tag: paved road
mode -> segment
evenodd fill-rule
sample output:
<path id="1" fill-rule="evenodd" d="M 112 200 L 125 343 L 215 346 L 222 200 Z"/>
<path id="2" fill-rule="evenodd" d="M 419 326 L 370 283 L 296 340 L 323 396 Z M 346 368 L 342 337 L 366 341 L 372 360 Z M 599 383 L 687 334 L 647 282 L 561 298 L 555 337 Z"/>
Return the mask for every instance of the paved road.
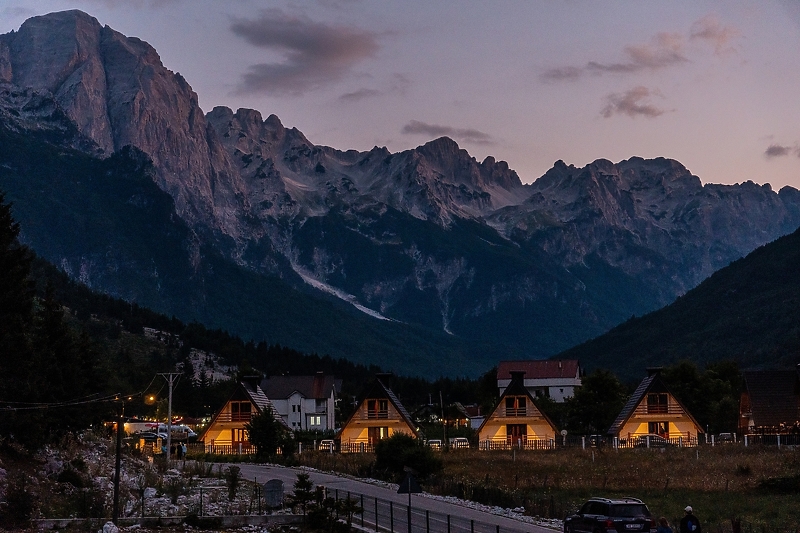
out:
<path id="1" fill-rule="evenodd" d="M 375 529 L 376 508 L 380 530 L 406 533 L 408 529 L 407 513 L 409 500 L 407 494 L 399 494 L 393 489 L 330 474 L 272 465 L 240 464 L 241 472 L 244 477 L 262 484 L 272 479 L 279 479 L 283 481 L 287 493 L 291 492 L 298 472 L 307 472 L 315 485 L 325 486 L 330 497 L 338 492 L 338 498 L 345 498 L 350 493 L 353 498 L 364 496 L 364 521 L 366 529 Z M 412 519 L 413 533 L 448 533 L 448 519 L 450 523 L 450 533 L 553 533 L 551 529 L 432 498 L 423 493 L 412 495 Z M 361 524 L 361 517 L 356 517 L 354 523 Z"/>

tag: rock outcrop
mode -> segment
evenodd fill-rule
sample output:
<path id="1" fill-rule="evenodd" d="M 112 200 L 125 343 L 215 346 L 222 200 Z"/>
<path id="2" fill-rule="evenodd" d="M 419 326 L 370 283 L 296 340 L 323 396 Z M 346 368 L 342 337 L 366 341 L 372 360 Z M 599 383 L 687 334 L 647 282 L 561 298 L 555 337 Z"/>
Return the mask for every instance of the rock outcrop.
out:
<path id="1" fill-rule="evenodd" d="M 152 158 L 156 168 L 159 186 L 174 197 L 179 213 L 193 224 L 202 223 L 217 231 L 236 236 L 241 226 L 237 223 L 247 208 L 239 175 L 198 107 L 197 96 L 180 74 L 171 72 L 163 66 L 156 51 L 146 42 L 120 34 L 81 11 L 74 10 L 34 17 L 26 21 L 19 30 L 0 37 L 0 79 L 22 88 L 48 92 L 83 135 L 95 142 L 104 153 L 109 155 L 127 145 L 135 146 Z"/>

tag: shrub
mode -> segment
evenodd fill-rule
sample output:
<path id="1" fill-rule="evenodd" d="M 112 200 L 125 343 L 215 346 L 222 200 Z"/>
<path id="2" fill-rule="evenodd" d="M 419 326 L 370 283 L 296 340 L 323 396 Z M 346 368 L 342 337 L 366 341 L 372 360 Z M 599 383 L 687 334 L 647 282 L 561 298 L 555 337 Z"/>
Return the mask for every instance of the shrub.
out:
<path id="1" fill-rule="evenodd" d="M 440 472 L 443 468 L 443 462 L 432 449 L 423 445 L 421 441 L 405 433 L 395 433 L 390 437 L 379 441 L 375 447 L 375 453 L 376 457 L 375 468 L 378 473 L 384 473 L 388 479 L 398 480 L 403 476 L 406 467 L 413 469 L 419 477 L 423 479 Z"/>

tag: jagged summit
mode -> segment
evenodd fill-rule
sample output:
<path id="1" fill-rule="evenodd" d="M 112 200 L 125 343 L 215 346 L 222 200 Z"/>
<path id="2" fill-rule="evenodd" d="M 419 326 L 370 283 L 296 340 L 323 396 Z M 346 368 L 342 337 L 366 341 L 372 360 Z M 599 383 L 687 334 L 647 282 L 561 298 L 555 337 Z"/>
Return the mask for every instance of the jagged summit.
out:
<path id="1" fill-rule="evenodd" d="M 517 348 L 527 357 L 549 355 L 625 320 L 669 302 L 718 268 L 800 225 L 800 191 L 784 187 L 778 195 L 769 186 L 704 184 L 677 160 L 632 158 L 616 163 L 601 158 L 580 168 L 560 161 L 532 184 L 525 185 L 507 163 L 488 156 L 480 162 L 446 136 L 394 154 L 383 146 L 361 151 L 315 145 L 302 132 L 256 110 L 219 106 L 204 114 L 188 81 L 163 65 L 155 49 L 140 39 L 124 36 L 80 11 L 69 11 L 30 18 L 17 31 L 0 36 L 0 134 L 28 135 L 29 142 L 45 142 L 106 158 L 131 145 L 153 161 L 153 182 L 170 197 L 168 218 L 186 225 L 189 236 L 169 253 L 177 257 L 184 253 L 193 273 L 181 281 L 204 296 L 172 304 L 190 316 L 195 309 L 249 310 L 248 304 L 208 287 L 203 273 L 242 270 L 259 279 L 269 278 L 374 317 L 436 329 L 447 334 Z M 46 233 L 39 243 L 48 259 L 108 292 L 124 285 L 130 264 L 150 264 L 158 254 L 143 248 L 125 252 L 141 261 L 115 261 L 111 243 L 90 261 Z M 243 311 L 223 326 L 234 331 L 240 322 L 264 321 L 260 336 L 285 339 L 285 332 L 271 332 L 269 319 Z M 132 273 L 132 279 L 153 279 L 152 292 L 160 296 L 169 263 Z M 54 209 L 45 196 L 20 194 L 49 215 Z M 145 206 L 151 200 L 133 192 L 125 197 L 124 206 Z M 13 165 L 0 161 L 0 175 L 21 171 Z M 118 205 L 102 216 L 113 218 L 123 211 Z M 152 242 L 172 242 L 169 236 L 152 235 Z M 70 231 L 67 222 L 47 232 Z M 217 254 L 223 263 L 210 261 L 208 253 Z M 326 354 L 326 345 L 307 348 Z"/>

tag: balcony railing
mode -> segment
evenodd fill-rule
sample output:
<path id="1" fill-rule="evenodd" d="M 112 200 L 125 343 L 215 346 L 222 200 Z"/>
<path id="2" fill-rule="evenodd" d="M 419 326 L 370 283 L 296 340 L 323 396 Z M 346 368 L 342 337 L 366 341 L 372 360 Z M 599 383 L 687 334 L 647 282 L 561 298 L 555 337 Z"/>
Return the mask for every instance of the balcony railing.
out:
<path id="1" fill-rule="evenodd" d="M 374 452 L 374 444 L 368 442 L 363 440 L 353 440 L 355 441 L 342 442 L 340 447 L 341 453 L 370 453 Z"/>
<path id="2" fill-rule="evenodd" d="M 522 417 L 527 416 L 527 412 L 526 407 L 514 408 L 509 408 L 507 407 L 505 411 L 505 417 Z"/>
<path id="3" fill-rule="evenodd" d="M 371 410 L 369 411 L 360 411 L 355 414 L 353 418 L 355 420 L 370 420 L 389 419 L 389 410 Z"/>
<path id="4" fill-rule="evenodd" d="M 217 422 L 249 422 L 253 415 L 249 412 L 241 413 L 237 413 L 223 412 L 218 415 L 216 419 Z"/>
<path id="5" fill-rule="evenodd" d="M 529 437 L 525 436 L 521 438 L 513 439 L 509 437 L 505 438 L 500 437 L 491 439 L 486 439 L 479 442 L 479 449 L 484 450 L 509 450 L 513 449 L 534 450 L 543 450 L 555 448 L 555 440 L 547 437 Z"/>
<path id="6" fill-rule="evenodd" d="M 669 414 L 670 415 L 679 415 L 685 412 L 675 403 L 671 403 L 667 405 L 660 404 L 652 405 L 640 404 L 636 409 L 634 414 L 638 415 Z"/>

